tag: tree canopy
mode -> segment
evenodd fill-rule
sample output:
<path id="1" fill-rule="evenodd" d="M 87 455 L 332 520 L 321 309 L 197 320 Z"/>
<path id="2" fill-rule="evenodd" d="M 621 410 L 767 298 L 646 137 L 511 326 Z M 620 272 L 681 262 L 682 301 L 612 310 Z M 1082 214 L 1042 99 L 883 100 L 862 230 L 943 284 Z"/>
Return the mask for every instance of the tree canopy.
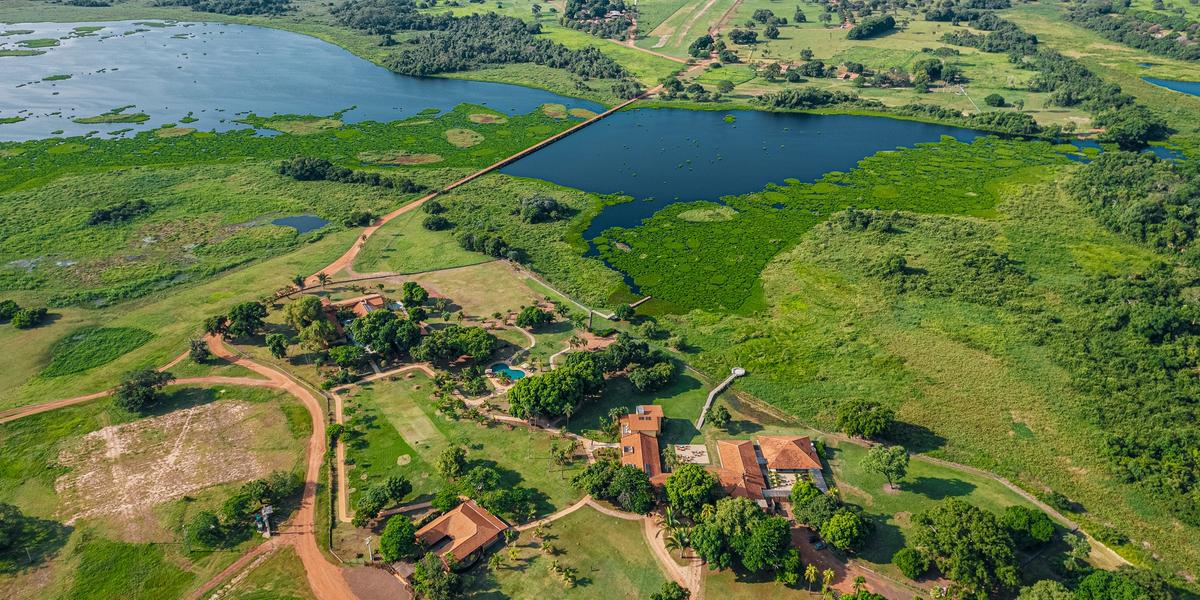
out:
<path id="1" fill-rule="evenodd" d="M 963 589 L 967 595 L 984 600 L 999 592 L 1017 586 L 1019 580 L 1012 539 L 1005 527 L 995 515 L 958 498 L 949 498 L 935 507 L 913 517 L 914 530 L 910 539 L 911 545 L 938 566 L 939 570 Z"/>

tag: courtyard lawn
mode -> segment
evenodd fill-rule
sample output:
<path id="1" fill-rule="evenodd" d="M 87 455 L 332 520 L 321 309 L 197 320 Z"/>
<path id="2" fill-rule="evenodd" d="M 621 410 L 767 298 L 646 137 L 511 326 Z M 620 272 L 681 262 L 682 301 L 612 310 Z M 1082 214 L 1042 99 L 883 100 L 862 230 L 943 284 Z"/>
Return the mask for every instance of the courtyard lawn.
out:
<path id="1" fill-rule="evenodd" d="M 511 561 L 503 547 L 495 549 L 504 557 L 504 564 L 495 571 L 489 571 L 484 560 L 469 573 L 473 576 L 473 586 L 463 595 L 468 598 L 549 598 L 584 599 L 647 598 L 659 589 L 666 580 L 644 537 L 642 521 L 624 520 L 604 515 L 589 507 L 585 507 L 545 527 L 547 539 L 559 552 L 552 558 L 540 552 L 532 531 L 525 532 L 516 542 L 519 552 L 517 560 Z M 568 588 L 550 567 L 555 560 L 561 567 L 576 569 L 578 579 L 574 588 Z"/>
<path id="2" fill-rule="evenodd" d="M 404 373 L 398 381 L 377 380 L 346 396 L 347 408 L 353 406 L 363 417 L 366 444 L 362 447 L 348 446 L 348 457 L 365 457 L 369 464 L 364 468 L 360 464 L 347 472 L 352 487 L 360 489 L 379 482 L 391 472 L 405 473 L 413 480 L 415 494 L 424 496 L 440 489 L 444 482 L 433 467 L 442 451 L 452 444 L 466 448 L 470 464 L 491 464 L 500 471 L 506 486 L 518 485 L 535 489 L 542 495 L 538 504 L 538 515 L 548 514 L 567 506 L 579 498 L 580 494 L 570 486 L 569 480 L 583 465 L 577 464 L 564 468 L 552 464 L 549 449 L 554 437 L 548 433 L 502 424 L 482 425 L 467 419 L 454 420 L 441 415 L 429 395 L 433 382 L 420 372 L 410 378 Z M 360 473 L 359 468 L 367 469 L 366 478 Z"/>
<path id="3" fill-rule="evenodd" d="M 638 392 L 624 377 L 608 381 L 599 399 L 584 404 L 578 413 L 573 415 L 567 428 L 571 431 L 595 439 L 605 439 L 609 437 L 602 430 L 609 411 L 613 408 L 622 407 L 632 409 L 635 405 L 650 404 L 661 405 L 668 420 L 664 427 L 664 440 L 671 444 L 692 443 L 699 435 L 693 424 L 698 418 L 711 386 L 692 372 L 684 371 L 677 382 L 664 390 L 646 393 Z"/>

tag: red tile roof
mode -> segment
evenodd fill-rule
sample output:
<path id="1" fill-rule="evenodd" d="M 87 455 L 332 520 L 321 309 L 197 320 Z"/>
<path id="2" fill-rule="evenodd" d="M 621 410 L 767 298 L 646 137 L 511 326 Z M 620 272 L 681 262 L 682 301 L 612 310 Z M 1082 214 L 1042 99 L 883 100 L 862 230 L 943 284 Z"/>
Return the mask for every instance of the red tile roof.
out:
<path id="1" fill-rule="evenodd" d="M 775 436 L 764 436 L 758 438 L 762 454 L 766 460 L 768 470 L 822 470 L 821 462 L 811 441 L 808 437 Z"/>
<path id="2" fill-rule="evenodd" d="M 620 437 L 621 460 L 622 464 L 635 466 L 644 471 L 651 477 L 662 474 L 658 440 L 655 436 L 642 433 L 633 433 Z"/>
<path id="3" fill-rule="evenodd" d="M 763 490 L 767 485 L 753 443 L 748 440 L 718 440 L 717 445 L 718 456 L 722 467 L 711 469 L 728 495 L 745 497 L 758 500 L 763 498 Z"/>
<path id="4" fill-rule="evenodd" d="M 662 407 L 655 405 L 642 405 L 635 407 L 635 413 L 620 417 L 619 422 L 621 435 L 628 435 L 634 433 L 645 433 L 656 435 L 661 432 L 663 416 Z"/>
<path id="5" fill-rule="evenodd" d="M 469 498 L 460 504 L 421 528 L 416 534 L 417 539 L 432 551 L 436 551 L 441 557 L 451 553 L 457 560 L 462 561 L 478 550 L 485 548 L 495 541 L 509 526 Z"/>

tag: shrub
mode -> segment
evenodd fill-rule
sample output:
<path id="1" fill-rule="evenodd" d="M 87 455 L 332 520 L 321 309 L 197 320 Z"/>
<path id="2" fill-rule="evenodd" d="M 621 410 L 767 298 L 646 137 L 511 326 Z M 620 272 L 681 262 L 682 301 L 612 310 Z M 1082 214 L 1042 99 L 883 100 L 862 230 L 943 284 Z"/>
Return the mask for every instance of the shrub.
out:
<path id="1" fill-rule="evenodd" d="M 989 106 L 994 107 L 1002 107 L 1006 106 L 1006 102 L 1004 98 L 998 94 L 995 93 L 987 95 L 984 99 L 984 103 Z"/>
<path id="2" fill-rule="evenodd" d="M 37 308 L 25 308 L 17 310 L 11 318 L 11 322 L 12 326 L 18 329 L 30 329 L 39 326 L 45 320 L 47 313 L 47 309 L 41 307 Z"/>
<path id="3" fill-rule="evenodd" d="M 894 554 L 892 561 L 903 574 L 907 577 L 914 580 L 919 578 L 928 572 L 930 565 L 928 560 L 918 551 L 908 547 L 904 547 Z"/>

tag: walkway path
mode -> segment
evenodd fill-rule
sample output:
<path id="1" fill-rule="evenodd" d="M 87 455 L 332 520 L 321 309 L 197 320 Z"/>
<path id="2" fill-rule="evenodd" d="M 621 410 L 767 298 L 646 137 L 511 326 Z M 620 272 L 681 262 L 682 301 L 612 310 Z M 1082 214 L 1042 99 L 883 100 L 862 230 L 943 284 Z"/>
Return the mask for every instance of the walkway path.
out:
<path id="1" fill-rule="evenodd" d="M 709 393 L 700 415 L 696 423 L 696 429 L 701 431 L 708 412 L 716 397 L 734 381 L 738 377 L 745 375 L 746 371 L 740 367 L 736 367 L 732 369 L 730 376 L 713 388 Z"/>

